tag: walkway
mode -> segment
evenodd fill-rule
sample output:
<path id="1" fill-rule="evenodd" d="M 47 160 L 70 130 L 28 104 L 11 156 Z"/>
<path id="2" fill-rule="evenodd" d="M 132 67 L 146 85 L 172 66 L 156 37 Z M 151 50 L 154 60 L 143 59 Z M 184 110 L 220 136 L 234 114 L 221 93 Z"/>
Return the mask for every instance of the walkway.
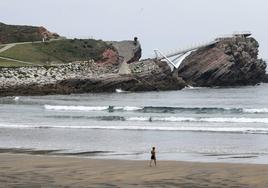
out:
<path id="1" fill-rule="evenodd" d="M 196 50 L 201 48 L 210 46 L 215 44 L 219 42 L 216 38 L 215 40 L 211 41 L 196 45 L 193 45 L 192 47 L 180 49 L 176 50 L 171 53 L 163 53 L 159 50 L 154 50 L 155 52 L 155 58 L 158 60 L 166 60 L 166 61 L 170 66 L 172 71 L 173 71 L 175 67 L 177 70 L 185 58 L 191 54 L 191 52 L 195 51 Z M 174 59 L 171 59 L 172 58 Z"/>
<path id="2" fill-rule="evenodd" d="M 13 43 L 10 43 L 12 44 L 7 44 L 2 48 L 0 48 L 0 53 L 1 53 L 15 46 L 17 44 Z"/>
<path id="3" fill-rule="evenodd" d="M 0 56 L 0 60 L 1 59 L 5 60 L 19 63 L 29 65 L 35 65 L 33 66 L 42 65 L 40 64 L 34 63 L 22 61 L 10 58 L 8 58 Z"/>
<path id="4" fill-rule="evenodd" d="M 26 42 L 12 43 L 4 44 L 0 44 L 0 46 L 5 46 L 1 48 L 0 49 L 0 54 L 5 51 L 17 45 L 22 44 L 38 43 L 42 43 L 44 41 L 36 41 L 32 42 Z M 4 57 L 0 55 L 0 59 L 6 60 L 10 61 L 24 64 L 29 65 L 43 65 L 41 64 L 40 64 L 28 62 L 23 61 L 11 58 Z M 45 42 L 51 42 L 57 40 L 65 40 L 63 39 L 52 39 L 48 41 Z"/>

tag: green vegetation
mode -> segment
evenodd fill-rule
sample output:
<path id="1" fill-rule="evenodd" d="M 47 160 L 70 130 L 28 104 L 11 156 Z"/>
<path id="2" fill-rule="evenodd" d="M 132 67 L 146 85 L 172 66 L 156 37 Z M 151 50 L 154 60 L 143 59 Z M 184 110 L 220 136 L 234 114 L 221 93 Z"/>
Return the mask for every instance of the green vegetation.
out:
<path id="1" fill-rule="evenodd" d="M 50 58 L 44 54 L 40 53 L 37 49 L 33 47 L 33 44 L 19 44 L 1 53 L 0 52 L 0 56 L 14 59 L 27 62 L 36 63 L 46 62 L 47 58 L 48 59 Z"/>
<path id="2" fill-rule="evenodd" d="M 27 66 L 27 64 L 20 63 L 6 60 L 0 59 L 0 67 L 18 67 Z"/>
<path id="3" fill-rule="evenodd" d="M 112 48 L 111 46 L 104 42 L 100 40 L 87 39 L 81 40 L 83 39 L 76 39 L 72 40 L 68 39 L 69 40 L 58 40 L 42 43 L 35 43 L 19 44 L 1 53 L 0 52 L 0 56 L 14 59 L 27 62 L 39 64 L 58 63 L 66 63 L 76 61 L 85 61 L 91 59 L 97 61 L 102 59 L 102 53 L 108 48 Z"/>
<path id="4" fill-rule="evenodd" d="M 11 43 L 22 42 L 41 41 L 43 37 L 40 33 L 38 27 L 28 26 L 6 25 L 8 24 L 6 24 L 0 23 L 0 43 Z"/>

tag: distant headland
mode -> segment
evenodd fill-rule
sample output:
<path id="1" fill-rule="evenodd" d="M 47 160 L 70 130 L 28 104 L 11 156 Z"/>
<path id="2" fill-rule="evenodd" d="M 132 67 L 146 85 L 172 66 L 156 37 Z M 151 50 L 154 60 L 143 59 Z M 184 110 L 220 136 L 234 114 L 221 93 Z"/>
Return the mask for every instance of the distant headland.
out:
<path id="1" fill-rule="evenodd" d="M 144 60 L 140 60 L 142 54 L 142 50 L 140 42 L 136 36 L 133 40 L 119 41 L 106 41 L 91 39 L 68 39 L 56 33 L 51 32 L 43 27 L 8 25 L 0 23 L 0 96 L 17 95 L 36 95 L 59 94 L 81 93 L 90 92 L 114 92 L 118 89 L 126 91 L 151 91 L 174 90 L 181 89 L 189 85 L 194 86 L 204 86 L 208 87 L 223 86 L 254 85 L 267 80 L 266 70 L 266 64 L 263 60 L 258 58 L 258 42 L 249 34 L 235 34 L 216 39 L 212 43 L 208 43 L 189 50 L 173 54 L 175 58 L 171 59 L 172 55 L 168 55 L 160 53 L 158 57 Z M 181 63 L 175 65 L 172 61 Z"/>

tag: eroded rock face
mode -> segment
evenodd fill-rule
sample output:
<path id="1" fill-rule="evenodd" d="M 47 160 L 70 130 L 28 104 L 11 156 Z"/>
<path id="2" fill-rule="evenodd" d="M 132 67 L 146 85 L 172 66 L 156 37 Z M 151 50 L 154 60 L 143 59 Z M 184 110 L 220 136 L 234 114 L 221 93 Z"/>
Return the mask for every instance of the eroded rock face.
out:
<path id="1" fill-rule="evenodd" d="M 262 60 L 258 58 L 258 49 L 259 45 L 257 41 L 253 38 L 247 38 L 240 36 L 242 37 L 235 37 L 225 38 L 221 39 L 218 43 L 213 46 L 208 47 L 200 49 L 194 52 L 187 57 L 176 72 L 177 75 L 181 77 L 189 84 L 195 86 L 225 86 L 248 85 L 253 85 L 262 82 L 265 75 L 266 63 Z"/>
<path id="2" fill-rule="evenodd" d="M 41 38 L 48 39 L 55 39 L 59 37 L 60 37 L 57 33 L 53 33 L 49 31 L 45 28 L 41 26 L 42 27 L 38 27 L 38 33 L 43 37 Z"/>

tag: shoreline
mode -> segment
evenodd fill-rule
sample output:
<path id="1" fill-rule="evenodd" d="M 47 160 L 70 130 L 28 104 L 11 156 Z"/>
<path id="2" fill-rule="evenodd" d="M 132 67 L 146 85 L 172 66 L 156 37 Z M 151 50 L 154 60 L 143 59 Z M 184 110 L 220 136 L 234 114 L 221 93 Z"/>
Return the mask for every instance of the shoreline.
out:
<path id="1" fill-rule="evenodd" d="M 148 167 L 149 161 L 112 160 L 104 159 L 93 159 L 69 157 L 55 157 L 43 155 L 38 156 L 28 155 L 6 154 L 0 154 L 0 187 L 67 187 L 144 187 L 267 187 L 268 183 L 267 177 L 268 173 L 268 165 L 242 164 L 210 163 L 185 162 L 171 161 L 158 161 L 158 167 Z"/>
<path id="2" fill-rule="evenodd" d="M 140 154 L 134 153 L 119 153 L 111 151 L 103 151 L 99 150 L 93 151 L 72 151 L 56 149 L 47 149 L 47 150 L 27 148 L 0 148 L 0 155 L 12 155 L 33 156 L 56 157 L 65 158 L 63 157 L 70 158 L 84 159 L 95 160 L 110 160 L 133 161 L 146 161 L 150 159 L 149 153 L 138 153 Z M 161 153 L 161 152 L 157 154 L 157 159 L 161 161 L 195 163 L 204 163 L 235 164 L 242 164 L 248 165 L 246 164 L 257 165 L 268 165 L 268 155 L 258 154 L 220 154 L 198 153 Z"/>

